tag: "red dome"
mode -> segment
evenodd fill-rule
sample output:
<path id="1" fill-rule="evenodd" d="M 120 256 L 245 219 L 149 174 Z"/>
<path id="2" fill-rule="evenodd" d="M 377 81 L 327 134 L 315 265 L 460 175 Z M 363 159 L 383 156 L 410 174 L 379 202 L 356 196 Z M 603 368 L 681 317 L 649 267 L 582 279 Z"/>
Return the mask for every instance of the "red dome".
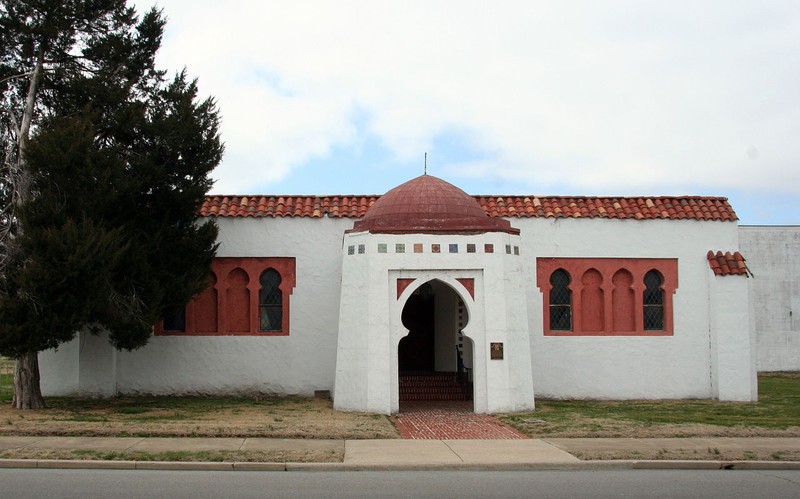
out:
<path id="1" fill-rule="evenodd" d="M 392 189 L 378 199 L 367 211 L 362 220 L 356 222 L 351 232 L 394 233 L 468 233 L 505 232 L 518 234 L 519 230 L 511 227 L 509 221 L 491 217 L 483 211 L 476 199 L 450 183 L 430 175 L 422 175 Z"/>

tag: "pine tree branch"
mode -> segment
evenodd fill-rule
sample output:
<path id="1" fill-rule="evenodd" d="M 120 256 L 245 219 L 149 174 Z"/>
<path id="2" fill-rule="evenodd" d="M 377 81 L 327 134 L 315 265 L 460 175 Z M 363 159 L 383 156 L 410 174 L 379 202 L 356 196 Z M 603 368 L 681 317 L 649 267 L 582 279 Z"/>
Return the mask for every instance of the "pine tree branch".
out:
<path id="1" fill-rule="evenodd" d="M 0 84 L 1 84 L 7 81 L 13 80 L 19 78 L 30 76 L 33 74 L 33 71 L 23 73 L 9 76 L 0 80 Z"/>
<path id="2" fill-rule="evenodd" d="M 10 109 L 3 109 L 9 117 L 10 121 L 11 121 L 12 131 L 15 135 L 15 136 L 19 136 L 20 130 L 20 125 L 18 120 L 14 112 Z"/>

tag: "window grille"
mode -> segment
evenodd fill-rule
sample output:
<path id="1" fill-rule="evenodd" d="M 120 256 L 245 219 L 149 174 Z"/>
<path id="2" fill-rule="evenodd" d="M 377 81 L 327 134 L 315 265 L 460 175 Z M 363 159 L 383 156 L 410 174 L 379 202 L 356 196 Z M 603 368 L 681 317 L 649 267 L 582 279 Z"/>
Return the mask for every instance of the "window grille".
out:
<path id="1" fill-rule="evenodd" d="M 259 281 L 261 285 L 259 292 L 260 322 L 259 331 L 280 331 L 282 328 L 282 292 L 279 287 L 281 280 L 280 274 L 275 269 L 268 269 L 261 274 Z"/>
<path id="2" fill-rule="evenodd" d="M 571 279 L 568 273 L 562 269 L 558 269 L 551 274 L 550 281 L 552 286 L 550 292 L 550 329 L 568 331 L 572 329 L 571 310 L 571 292 L 569 286 Z"/>
<path id="3" fill-rule="evenodd" d="M 645 330 L 654 330 L 658 331 L 664 329 L 664 301 L 663 278 L 659 272 L 655 270 L 650 270 L 644 277 L 644 281 L 645 287 L 643 299 L 643 317 Z"/>
<path id="4" fill-rule="evenodd" d="M 185 307 L 176 307 L 167 310 L 163 320 L 163 325 L 164 331 L 177 332 L 185 332 L 186 324 L 186 312 Z"/>

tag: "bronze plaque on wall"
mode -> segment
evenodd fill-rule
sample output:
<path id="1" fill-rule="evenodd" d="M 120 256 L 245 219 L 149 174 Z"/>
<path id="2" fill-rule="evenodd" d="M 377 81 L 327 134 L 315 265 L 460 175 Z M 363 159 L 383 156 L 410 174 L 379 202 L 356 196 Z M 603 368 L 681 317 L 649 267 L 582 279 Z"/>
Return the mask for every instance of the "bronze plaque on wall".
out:
<path id="1" fill-rule="evenodd" d="M 503 360 L 503 342 L 491 342 L 490 345 L 490 358 L 493 360 Z"/>

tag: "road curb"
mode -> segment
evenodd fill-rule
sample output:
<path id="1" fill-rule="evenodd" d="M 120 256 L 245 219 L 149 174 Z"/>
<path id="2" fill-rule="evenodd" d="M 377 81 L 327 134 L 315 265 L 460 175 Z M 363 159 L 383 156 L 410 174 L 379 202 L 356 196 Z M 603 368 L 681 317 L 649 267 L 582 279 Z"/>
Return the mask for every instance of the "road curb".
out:
<path id="1" fill-rule="evenodd" d="M 233 471 L 286 471 L 287 467 L 286 463 L 278 462 L 233 462 Z"/>
<path id="2" fill-rule="evenodd" d="M 37 468 L 37 460 L 13 459 L 0 459 L 0 468 Z"/>
<path id="3" fill-rule="evenodd" d="M 690 470 L 707 470 L 711 469 L 728 470 L 800 470 L 800 461 L 713 461 L 691 460 L 601 460 L 564 463 L 451 463 L 380 464 L 331 462 L 202 462 L 67 460 L 0 459 L 0 468 L 41 469 L 93 469 L 126 470 L 180 470 L 203 471 L 305 471 L 309 472 L 336 471 L 513 471 L 560 470 L 564 471 L 587 470 L 634 470 L 638 469 L 661 470 L 677 469 Z"/>
<path id="4" fill-rule="evenodd" d="M 234 462 L 191 462 L 169 461 L 162 462 L 156 461 L 136 461 L 136 470 L 168 470 L 217 471 L 234 471 Z"/>
<path id="5" fill-rule="evenodd" d="M 36 460 L 36 467 L 44 469 L 124 469 L 129 470 L 136 469 L 137 461 L 112 461 L 78 460 Z"/>

